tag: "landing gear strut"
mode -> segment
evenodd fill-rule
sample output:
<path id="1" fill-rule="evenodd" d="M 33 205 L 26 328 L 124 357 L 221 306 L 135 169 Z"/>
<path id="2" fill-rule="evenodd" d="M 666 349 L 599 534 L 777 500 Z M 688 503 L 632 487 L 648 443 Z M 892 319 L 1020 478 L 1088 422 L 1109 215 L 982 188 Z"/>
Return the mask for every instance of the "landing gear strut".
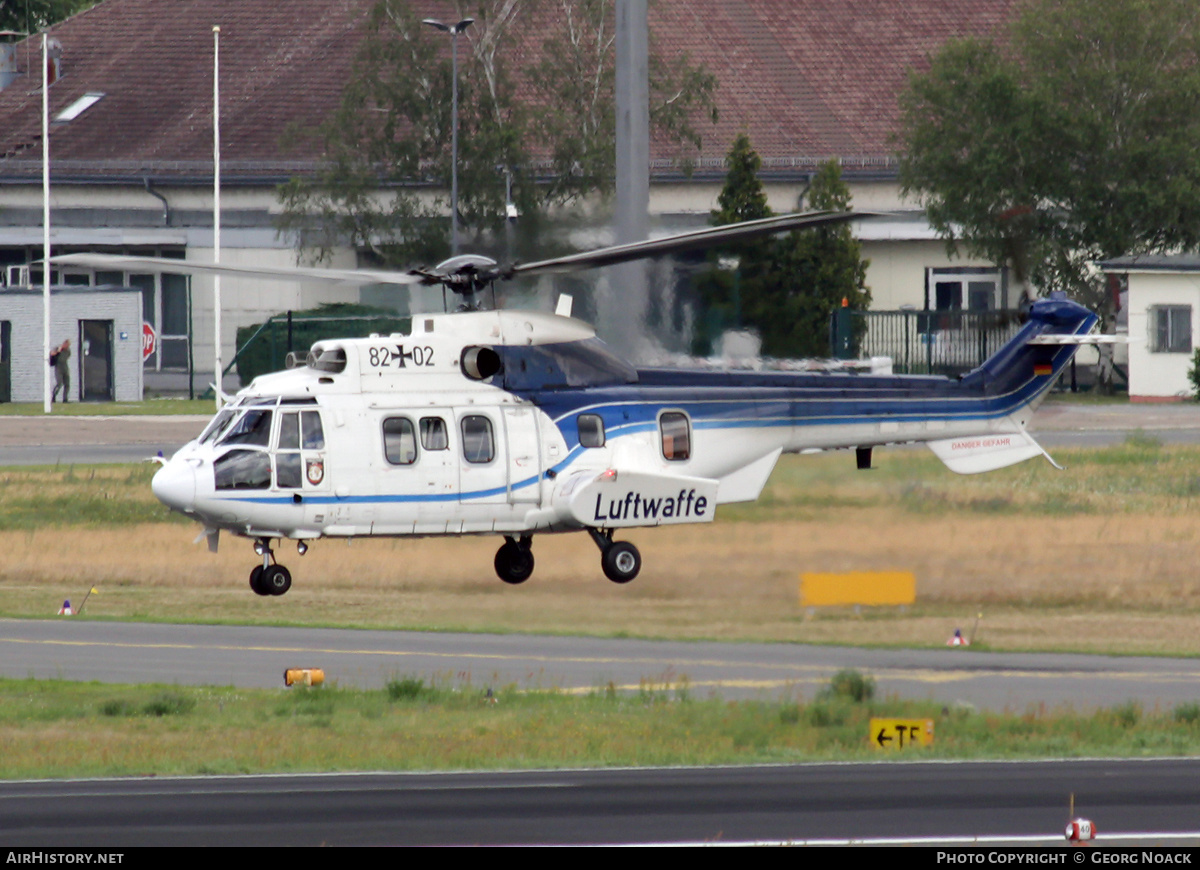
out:
<path id="1" fill-rule="evenodd" d="M 589 533 L 601 551 L 602 568 L 606 576 L 615 583 L 622 584 L 630 582 L 638 575 L 641 565 L 641 557 L 637 548 L 632 543 L 621 541 L 612 541 L 612 530 L 601 531 L 596 529 L 588 529 Z"/>
<path id="2" fill-rule="evenodd" d="M 495 556 L 494 565 L 497 575 L 505 582 L 513 585 L 522 583 L 530 577 L 534 568 L 534 559 L 531 549 L 531 536 L 523 536 L 518 540 L 511 536 L 506 536 L 506 543 L 501 546 Z"/>
<path id="3" fill-rule="evenodd" d="M 254 546 L 255 552 L 262 556 L 263 564 L 254 568 L 250 573 L 249 582 L 251 589 L 260 596 L 277 596 L 282 595 L 290 589 L 292 579 L 289 571 L 281 565 L 274 563 L 274 555 L 268 538 L 258 538 Z"/>

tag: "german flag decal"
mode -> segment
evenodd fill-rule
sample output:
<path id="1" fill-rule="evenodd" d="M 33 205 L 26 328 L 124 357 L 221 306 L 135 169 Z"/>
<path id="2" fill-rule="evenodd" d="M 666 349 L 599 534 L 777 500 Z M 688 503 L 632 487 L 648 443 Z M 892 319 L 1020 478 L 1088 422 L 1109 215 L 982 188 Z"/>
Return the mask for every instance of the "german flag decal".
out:
<path id="1" fill-rule="evenodd" d="M 1050 376 L 1053 372 L 1053 366 L 1049 363 L 1034 363 L 1034 372 L 1035 376 Z"/>

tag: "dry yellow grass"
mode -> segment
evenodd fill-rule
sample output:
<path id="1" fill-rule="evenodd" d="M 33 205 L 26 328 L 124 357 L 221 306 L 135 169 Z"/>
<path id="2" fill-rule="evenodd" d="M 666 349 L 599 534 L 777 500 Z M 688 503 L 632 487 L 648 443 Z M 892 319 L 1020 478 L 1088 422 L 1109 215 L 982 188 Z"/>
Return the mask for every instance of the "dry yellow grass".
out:
<path id="1" fill-rule="evenodd" d="M 248 541 L 225 535 L 217 556 L 193 541 L 200 527 L 168 518 L 149 492 L 150 468 L 0 469 L 0 615 L 50 617 L 66 597 L 76 605 L 94 584 L 101 592 L 88 601 L 84 617 L 253 622 L 846 643 L 940 644 L 957 626 L 967 632 L 983 612 L 976 638 L 992 648 L 1200 654 L 1200 635 L 1192 627 L 1200 607 L 1200 580 L 1194 568 L 1200 537 L 1193 515 L 1200 504 L 1200 447 L 1164 447 L 1140 436 L 1108 450 L 1060 451 L 1066 473 L 1035 461 L 978 478 L 953 476 L 924 451 L 884 451 L 872 473 L 857 473 L 846 453 L 783 459 L 759 504 L 722 509 L 715 524 L 629 532 L 644 555 L 642 575 L 625 587 L 604 580 L 597 550 L 586 535 L 540 536 L 533 542 L 537 565 L 533 578 L 519 588 L 501 584 L 491 568 L 499 538 L 319 541 L 303 559 L 285 542 L 277 553 L 296 578 L 291 592 L 280 598 L 260 598 L 249 591 L 247 577 L 256 560 Z M 917 577 L 918 605 L 905 609 L 805 611 L 798 606 L 798 583 L 801 572 L 911 570 Z"/>
<path id="2" fill-rule="evenodd" d="M 246 577 L 256 560 L 247 541 L 225 537 L 218 555 L 193 542 L 196 528 L 162 523 L 106 529 L 51 529 L 0 533 L 0 610 L 9 615 L 49 616 L 66 597 L 78 604 L 91 585 L 99 588 L 84 610 L 90 617 L 275 622 L 417 628 L 606 634 L 811 642 L 939 644 L 958 626 L 966 632 L 982 609 L 978 638 L 992 648 L 1054 648 L 1121 652 L 1200 653 L 1200 639 L 1192 629 L 1200 599 L 1200 581 L 1193 572 L 1196 526 L 1188 517 L 904 516 L 883 508 L 840 508 L 818 521 L 729 522 L 631 533 L 646 559 L 641 577 L 624 588 L 603 579 L 596 549 L 584 535 L 544 536 L 536 540 L 537 571 L 524 586 L 507 587 L 495 578 L 490 564 L 497 542 L 493 538 L 319 541 L 303 559 L 285 544 L 277 554 L 296 576 L 292 591 L 280 598 L 261 599 L 250 592 Z M 917 573 L 918 606 L 904 610 L 808 612 L 798 607 L 797 582 L 800 572 L 899 569 Z"/>

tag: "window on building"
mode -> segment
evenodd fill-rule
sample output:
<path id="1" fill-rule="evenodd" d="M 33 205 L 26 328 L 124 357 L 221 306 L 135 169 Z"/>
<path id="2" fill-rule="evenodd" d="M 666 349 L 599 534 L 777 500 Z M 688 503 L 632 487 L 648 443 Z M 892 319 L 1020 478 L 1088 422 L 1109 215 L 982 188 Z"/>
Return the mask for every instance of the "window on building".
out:
<path id="1" fill-rule="evenodd" d="M 1192 353 L 1192 306 L 1172 305 L 1165 306 L 1154 306 L 1149 309 L 1149 337 L 1150 351 L 1158 353 Z"/>
<path id="2" fill-rule="evenodd" d="M 937 311 L 987 311 L 1006 308 L 1008 303 L 1003 273 L 997 269 L 971 267 L 959 269 L 931 269 L 928 273 L 928 287 L 927 300 L 929 309 Z"/>

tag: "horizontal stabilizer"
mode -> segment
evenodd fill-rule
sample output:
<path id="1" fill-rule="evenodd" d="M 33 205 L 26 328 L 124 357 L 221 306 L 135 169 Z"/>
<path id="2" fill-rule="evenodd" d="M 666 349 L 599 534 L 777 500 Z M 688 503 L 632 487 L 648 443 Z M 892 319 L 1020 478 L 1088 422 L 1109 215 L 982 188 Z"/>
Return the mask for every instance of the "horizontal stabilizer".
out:
<path id="1" fill-rule="evenodd" d="M 783 448 L 778 448 L 769 454 L 719 479 L 719 503 L 724 504 L 729 503 L 755 501 L 760 495 L 775 466 Z"/>
<path id="2" fill-rule="evenodd" d="M 1024 429 L 1016 433 L 964 437 L 928 442 L 928 446 L 949 469 L 960 474 L 974 474 L 1003 468 L 1040 455 L 1044 456 L 1055 468 L 1060 468 Z"/>
<path id="3" fill-rule="evenodd" d="M 1057 346 L 1078 345 L 1126 344 L 1132 339 L 1124 335 L 1102 334 L 1085 334 L 1081 335 L 1065 334 L 1042 334 L 1029 339 L 1025 344 L 1032 345 Z"/>

